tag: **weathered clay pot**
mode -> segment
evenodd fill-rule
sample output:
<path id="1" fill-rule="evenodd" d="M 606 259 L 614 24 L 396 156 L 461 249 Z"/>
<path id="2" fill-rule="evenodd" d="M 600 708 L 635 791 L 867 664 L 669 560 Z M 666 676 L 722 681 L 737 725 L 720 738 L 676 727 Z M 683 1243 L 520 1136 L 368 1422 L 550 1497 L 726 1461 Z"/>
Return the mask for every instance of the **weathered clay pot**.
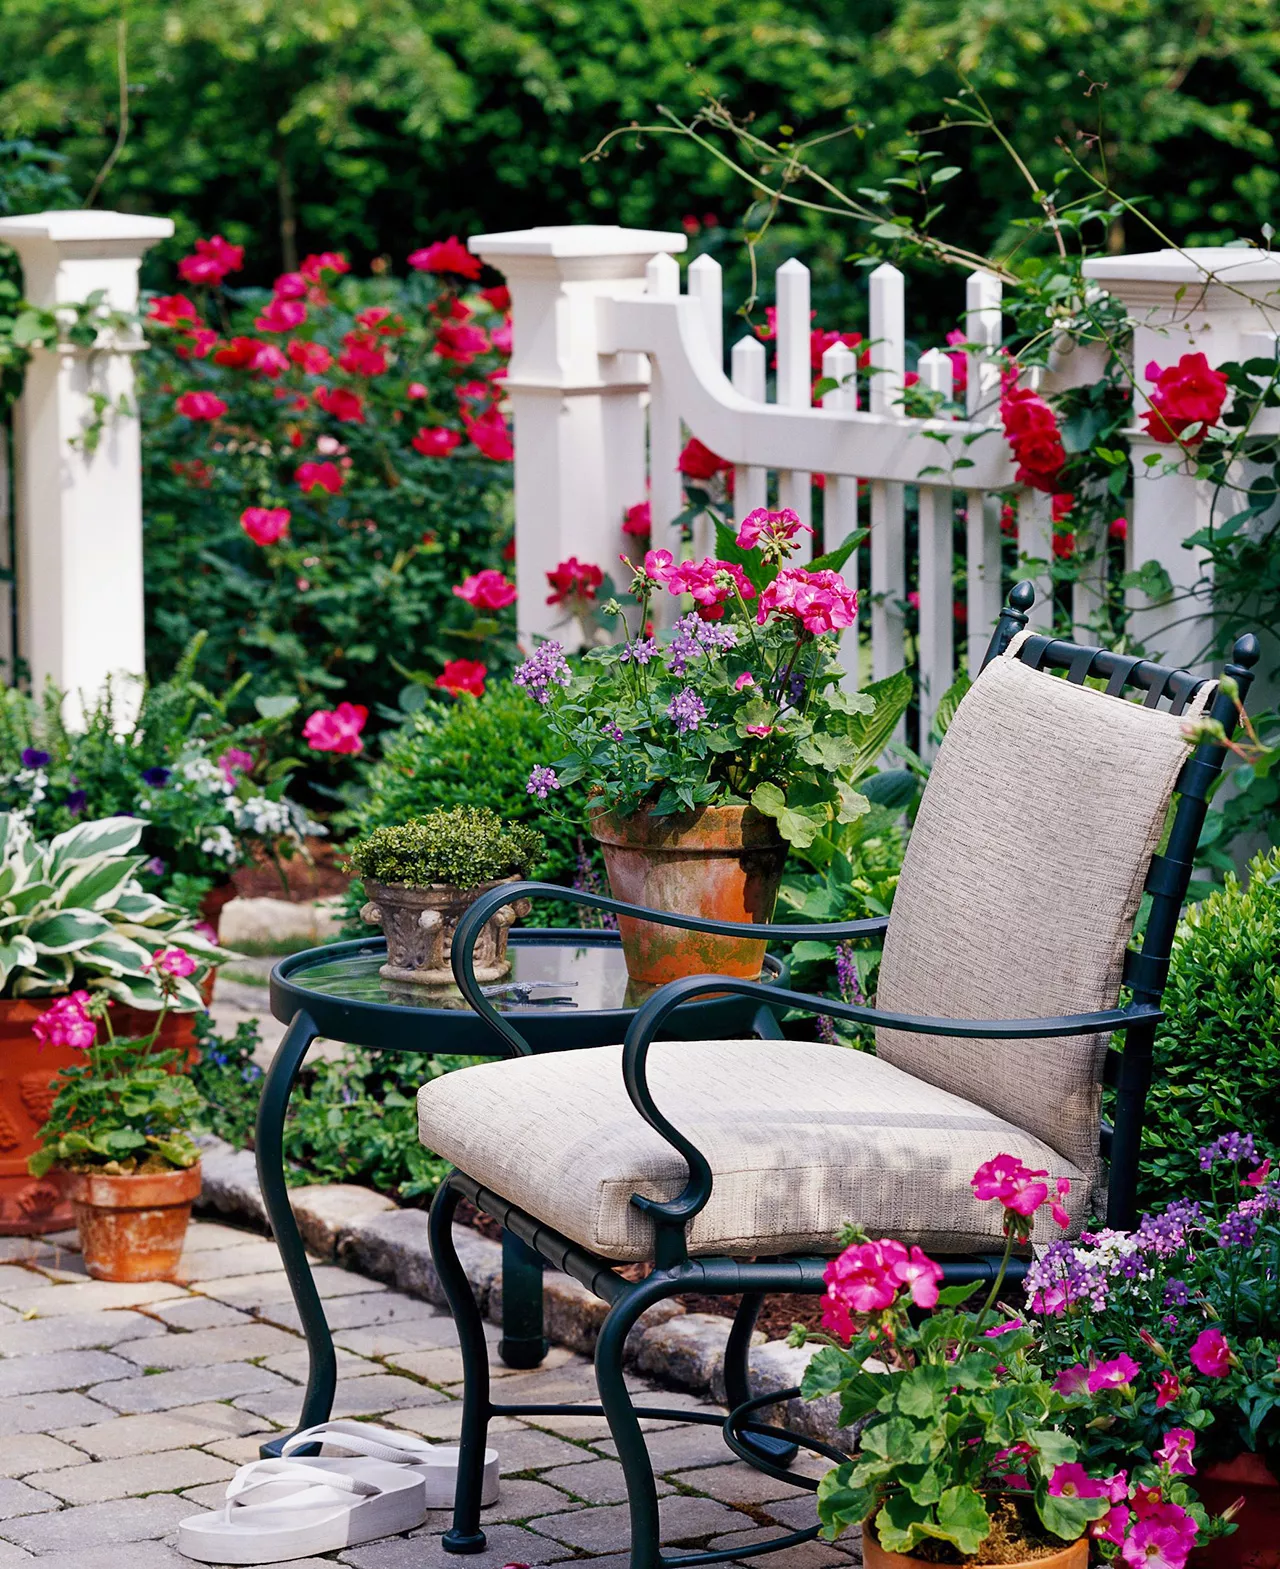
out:
<path id="1" fill-rule="evenodd" d="M 72 1172 L 65 1175 L 87 1272 L 94 1278 L 117 1281 L 171 1280 L 177 1271 L 193 1204 L 201 1189 L 201 1169 L 198 1161 L 193 1167 L 151 1174 L 117 1175 Z"/>
<path id="2" fill-rule="evenodd" d="M 1242 1498 L 1245 1504 L 1235 1519 L 1237 1529 L 1232 1535 L 1209 1542 L 1192 1553 L 1188 1563 L 1196 1569 L 1280 1569 L 1280 1481 L 1260 1455 L 1245 1452 L 1229 1461 L 1213 1463 L 1203 1468 L 1194 1479 L 1194 1489 L 1210 1514 L 1218 1514 Z"/>
<path id="3" fill-rule="evenodd" d="M 52 1172 L 37 1180 L 27 1170 L 27 1160 L 39 1147 L 39 1134 L 54 1099 L 54 1080 L 61 1069 L 83 1062 L 83 1053 L 70 1047 L 43 1046 L 32 1033 L 32 1025 L 55 999 L 0 999 L 0 1236 L 31 1235 L 70 1228 L 74 1220 L 60 1174 Z"/>
<path id="4" fill-rule="evenodd" d="M 643 811 L 624 818 L 599 807 L 590 817 L 591 832 L 602 847 L 612 895 L 621 901 L 708 919 L 757 924 L 768 923 L 772 917 L 788 849 L 773 821 L 751 807 L 727 806 L 656 818 Z M 642 985 L 656 985 L 691 974 L 720 974 L 749 979 L 759 978 L 767 942 L 744 937 L 715 936 L 619 917 L 621 938 L 630 977 Z"/>
<path id="5" fill-rule="evenodd" d="M 1033 1559 L 1023 1559 L 1015 1563 L 1002 1563 L 998 1569 L 1087 1569 L 1089 1557 L 1089 1543 L 1086 1538 L 1051 1554 Z M 871 1532 L 864 1527 L 863 1538 L 863 1558 L 865 1569 L 937 1569 L 936 1565 L 916 1556 L 887 1552 L 876 1542 Z M 972 1569 L 982 1569 L 982 1559 L 976 1559 Z"/>
<path id="6" fill-rule="evenodd" d="M 438 986 L 453 983 L 450 961 L 453 936 L 459 919 L 482 893 L 519 879 L 513 877 L 486 882 L 465 890 L 446 884 L 417 887 L 402 883 L 384 884 L 368 878 L 364 885 L 369 898 L 360 915 L 368 923 L 380 925 L 387 940 L 388 959 L 379 972 L 385 979 L 416 985 Z M 530 909 L 528 900 L 500 908 L 480 932 L 473 950 L 476 980 L 483 984 L 502 980 L 512 969 L 506 954 L 509 927 Z"/>

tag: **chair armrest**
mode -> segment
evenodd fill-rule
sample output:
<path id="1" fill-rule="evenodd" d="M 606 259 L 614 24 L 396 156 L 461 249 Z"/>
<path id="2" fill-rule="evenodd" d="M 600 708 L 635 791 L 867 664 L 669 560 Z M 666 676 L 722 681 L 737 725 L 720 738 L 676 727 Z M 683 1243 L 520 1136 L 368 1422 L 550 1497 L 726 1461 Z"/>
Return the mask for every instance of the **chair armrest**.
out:
<path id="1" fill-rule="evenodd" d="M 690 1175 L 685 1188 L 676 1198 L 665 1202 L 633 1194 L 631 1202 L 655 1221 L 655 1259 L 659 1268 L 672 1268 L 686 1258 L 684 1226 L 709 1203 L 714 1179 L 706 1156 L 658 1109 L 647 1082 L 646 1069 L 648 1051 L 667 1014 L 703 993 L 727 993 L 757 998 L 763 1004 L 782 1005 L 828 1016 L 921 1034 L 957 1038 L 1031 1039 L 1076 1036 L 1159 1022 L 1164 1016 L 1162 1009 L 1146 1003 L 1081 1014 L 1015 1020 L 963 1020 L 889 1012 L 761 983 L 726 977 L 694 976 L 665 984 L 639 1007 L 626 1034 L 623 1056 L 624 1083 L 633 1105 L 646 1122 L 685 1159 Z"/>
<path id="2" fill-rule="evenodd" d="M 457 985 L 472 1008 L 505 1041 L 515 1055 L 529 1055 L 530 1047 L 513 1025 L 493 1008 L 475 980 L 473 950 L 480 932 L 498 909 L 526 898 L 553 898 L 651 921 L 656 924 L 725 936 L 745 934 L 768 940 L 848 939 L 878 935 L 886 929 L 888 917 L 832 923 L 761 924 L 715 921 L 625 903 L 606 896 L 559 885 L 529 881 L 504 884 L 478 897 L 459 920 L 452 940 L 451 963 Z"/>

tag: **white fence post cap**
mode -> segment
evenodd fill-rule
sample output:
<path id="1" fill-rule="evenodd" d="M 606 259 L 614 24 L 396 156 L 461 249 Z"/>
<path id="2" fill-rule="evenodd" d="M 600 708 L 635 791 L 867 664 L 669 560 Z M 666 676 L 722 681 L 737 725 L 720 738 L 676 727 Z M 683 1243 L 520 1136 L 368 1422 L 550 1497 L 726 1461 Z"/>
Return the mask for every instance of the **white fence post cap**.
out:
<path id="1" fill-rule="evenodd" d="M 1083 262 L 1083 276 L 1105 285 L 1122 284 L 1129 281 L 1167 284 L 1176 288 L 1188 285 L 1218 283 L 1226 285 L 1269 283 L 1280 287 L 1280 254 L 1244 247 L 1220 246 L 1171 249 L 1113 257 L 1096 257 Z"/>
<path id="2" fill-rule="evenodd" d="M 687 249 L 688 239 L 684 233 L 631 229 L 616 225 L 566 225 L 537 227 L 529 229 L 472 236 L 467 243 L 470 253 L 483 257 L 532 257 L 564 259 L 682 253 Z"/>

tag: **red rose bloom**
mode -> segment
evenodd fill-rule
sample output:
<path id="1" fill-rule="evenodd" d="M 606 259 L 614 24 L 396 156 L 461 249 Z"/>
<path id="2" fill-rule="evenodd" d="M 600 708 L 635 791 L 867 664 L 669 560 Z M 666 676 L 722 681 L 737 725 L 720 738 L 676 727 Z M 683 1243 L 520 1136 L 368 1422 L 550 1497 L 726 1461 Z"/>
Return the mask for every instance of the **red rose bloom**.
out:
<path id="1" fill-rule="evenodd" d="M 339 366 L 348 373 L 370 377 L 384 373 L 388 366 L 387 356 L 376 336 L 366 331 L 351 331 L 344 335 L 343 341 L 344 351 L 339 358 Z"/>
<path id="2" fill-rule="evenodd" d="M 426 457 L 445 457 L 461 443 L 462 438 L 460 434 L 452 429 L 441 427 L 434 428 L 424 427 L 418 431 L 411 441 L 411 445 L 415 451 Z"/>
<path id="3" fill-rule="evenodd" d="M 239 270 L 243 263 L 244 247 L 229 244 L 221 235 L 214 235 L 210 240 L 198 239 L 195 243 L 195 253 L 181 259 L 178 265 L 179 274 L 186 282 L 200 284 L 218 284 L 231 271 Z"/>
<path id="4" fill-rule="evenodd" d="M 346 388 L 326 388 L 322 386 L 316 389 L 314 399 L 319 407 L 340 421 L 359 423 L 365 422 L 362 399 L 358 394 Z"/>
<path id="5" fill-rule="evenodd" d="M 482 696 L 485 688 L 486 667 L 482 663 L 461 658 L 448 661 L 435 683 L 437 687 L 456 696 L 466 694 L 477 697 Z"/>
<path id="6" fill-rule="evenodd" d="M 515 453 L 510 430 L 500 410 L 496 406 L 492 406 L 479 416 L 473 418 L 464 413 L 463 421 L 469 438 L 482 454 L 496 461 L 511 461 Z"/>
<path id="7" fill-rule="evenodd" d="M 1222 372 L 1212 369 L 1203 353 L 1183 354 L 1175 366 L 1161 368 L 1153 361 L 1146 366 L 1145 377 L 1155 384 L 1150 394 L 1150 406 L 1141 416 L 1148 434 L 1157 441 L 1168 443 L 1180 440 L 1189 445 L 1197 444 L 1219 417 L 1226 400 L 1228 377 Z M 1190 436 L 1183 434 L 1190 429 L 1194 430 Z"/>
<path id="8" fill-rule="evenodd" d="M 507 285 L 501 285 L 491 288 L 480 290 L 480 297 L 496 311 L 504 314 L 511 309 L 511 296 Z"/>
<path id="9" fill-rule="evenodd" d="M 175 407 L 178 413 L 192 420 L 214 420 L 227 412 L 228 405 L 213 393 L 201 391 L 193 391 L 182 394 L 176 401 Z"/>
<path id="10" fill-rule="evenodd" d="M 416 270 L 452 274 L 471 280 L 479 279 L 482 269 L 480 259 L 471 255 L 464 244 L 454 235 L 445 240 L 439 241 L 411 253 L 407 259 L 409 265 Z"/>
<path id="11" fill-rule="evenodd" d="M 1018 466 L 1016 476 L 1017 482 L 1053 495 L 1056 490 L 1060 472 L 1067 458 L 1052 410 L 1042 397 L 1030 389 L 1011 387 L 1002 396 L 1000 410 L 1005 435 Z"/>
<path id="12" fill-rule="evenodd" d="M 295 475 L 296 481 L 304 493 L 310 493 L 317 489 L 322 489 L 331 494 L 337 494 L 343 487 L 343 476 L 337 465 L 332 462 L 322 462 L 308 461 L 299 465 Z"/>
<path id="13" fill-rule="evenodd" d="M 151 301 L 147 320 L 163 326 L 176 327 L 197 325 L 199 320 L 198 313 L 193 303 L 186 297 L 180 294 L 157 296 Z"/>
<path id="14" fill-rule="evenodd" d="M 681 453 L 677 465 L 678 471 L 690 479 L 708 481 L 717 474 L 730 470 L 733 465 L 712 452 L 696 438 L 691 438 Z"/>
<path id="15" fill-rule="evenodd" d="M 328 348 L 318 343 L 295 339 L 289 343 L 287 351 L 289 359 L 306 374 L 323 374 L 332 363 L 332 356 Z"/>
<path id="16" fill-rule="evenodd" d="M 587 601 L 596 598 L 596 591 L 603 583 L 603 571 L 598 565 L 581 562 L 574 556 L 559 563 L 555 569 L 546 574 L 552 592 L 547 598 L 547 604 L 560 604 L 572 599 Z"/>

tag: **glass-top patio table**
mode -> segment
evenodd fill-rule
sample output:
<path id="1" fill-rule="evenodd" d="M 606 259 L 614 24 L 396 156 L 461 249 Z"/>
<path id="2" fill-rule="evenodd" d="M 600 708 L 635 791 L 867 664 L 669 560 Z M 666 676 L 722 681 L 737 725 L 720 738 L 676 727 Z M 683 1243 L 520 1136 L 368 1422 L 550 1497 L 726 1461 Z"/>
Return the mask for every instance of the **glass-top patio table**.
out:
<path id="1" fill-rule="evenodd" d="M 263 1200 L 307 1342 L 310 1369 L 298 1429 L 329 1419 L 336 1387 L 336 1359 L 332 1336 L 289 1199 L 284 1170 L 283 1133 L 290 1095 L 308 1047 L 317 1037 L 378 1051 L 503 1057 L 510 1054 L 506 1043 L 484 1025 L 455 987 L 416 987 L 384 979 L 378 971 L 386 958 L 385 939 L 371 938 L 310 949 L 281 960 L 271 972 L 270 1012 L 288 1027 L 264 1079 L 256 1130 L 256 1159 Z M 511 975 L 484 992 L 501 1012 L 509 1015 L 534 1053 L 620 1043 L 642 995 L 633 996 L 617 933 L 598 930 L 520 928 L 510 933 Z M 542 1265 L 536 1254 L 516 1237 L 503 1232 L 503 1320 L 499 1354 L 510 1367 L 529 1368 L 539 1365 L 547 1350 L 542 1318 Z M 775 1039 L 781 1034 L 771 1013 L 738 996 L 705 997 L 674 1012 L 667 1034 L 678 1039 L 710 1039 L 752 1034 Z M 263 1455 L 279 1454 L 286 1433 L 261 1446 Z M 771 957 L 766 960 L 766 979 L 781 977 L 783 966 Z"/>

